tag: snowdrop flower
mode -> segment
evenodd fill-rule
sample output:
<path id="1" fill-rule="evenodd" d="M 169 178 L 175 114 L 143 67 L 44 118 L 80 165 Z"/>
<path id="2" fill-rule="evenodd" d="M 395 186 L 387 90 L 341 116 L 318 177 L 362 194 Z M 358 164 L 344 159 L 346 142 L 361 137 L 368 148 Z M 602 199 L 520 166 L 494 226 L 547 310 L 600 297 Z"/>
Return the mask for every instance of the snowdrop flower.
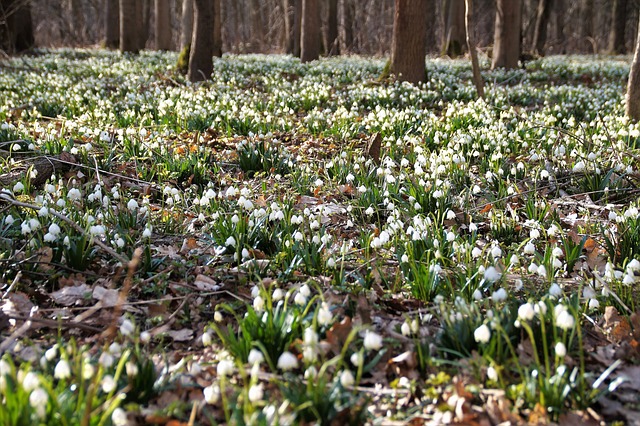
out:
<path id="1" fill-rule="evenodd" d="M 317 319 L 320 326 L 326 326 L 330 324 L 333 319 L 333 316 L 327 303 L 323 302 L 319 310 L 318 311 L 318 315 Z"/>
<path id="2" fill-rule="evenodd" d="M 150 238 L 152 234 L 152 230 L 150 226 L 149 226 L 147 227 L 146 227 L 142 234 L 142 237 L 145 238 Z"/>
<path id="3" fill-rule="evenodd" d="M 220 399 L 220 394 L 221 394 L 219 386 L 213 384 L 209 386 L 204 388 L 203 391 L 204 399 L 207 404 L 216 404 Z"/>
<path id="4" fill-rule="evenodd" d="M 276 302 L 277 302 L 283 299 L 284 297 L 284 293 L 282 289 L 278 288 L 277 288 L 273 291 L 272 296 L 272 300 Z"/>
<path id="5" fill-rule="evenodd" d="M 374 332 L 367 330 L 365 334 L 364 340 L 363 344 L 365 349 L 370 350 L 378 350 L 382 348 L 383 341 L 381 336 Z"/>
<path id="6" fill-rule="evenodd" d="M 248 357 L 248 361 L 250 365 L 260 364 L 264 361 L 264 357 L 261 351 L 257 349 L 253 348 L 254 349 L 251 349 L 249 354 Z"/>
<path id="7" fill-rule="evenodd" d="M 202 345 L 206 347 L 211 345 L 212 343 L 212 337 L 210 333 L 208 332 L 204 332 L 201 339 L 202 339 Z"/>
<path id="8" fill-rule="evenodd" d="M 233 372 L 234 366 L 233 361 L 225 359 L 226 360 L 221 360 L 218 364 L 217 369 L 217 373 L 219 377 L 224 377 L 232 374 Z"/>
<path id="9" fill-rule="evenodd" d="M 486 343 L 490 340 L 491 334 L 491 332 L 489 328 L 486 324 L 483 324 L 474 331 L 474 338 L 476 342 L 481 343 Z"/>
<path id="10" fill-rule="evenodd" d="M 497 382 L 499 378 L 496 370 L 493 366 L 489 366 L 487 370 L 487 378 L 492 381 L 495 382 Z"/>
<path id="11" fill-rule="evenodd" d="M 535 252 L 535 246 L 532 242 L 528 242 L 525 246 L 523 250 L 524 254 L 534 254 Z"/>
<path id="12" fill-rule="evenodd" d="M 586 166 L 585 165 L 584 161 L 579 161 L 574 165 L 573 170 L 575 172 L 580 172 L 584 171 Z"/>
<path id="13" fill-rule="evenodd" d="M 492 283 L 497 281 L 501 278 L 501 274 L 495 267 L 491 266 L 485 270 L 484 273 L 484 281 Z"/>
<path id="14" fill-rule="evenodd" d="M 295 355 L 290 352 L 286 351 L 279 356 L 277 363 L 277 367 L 284 371 L 288 371 L 294 369 L 298 367 L 298 361 Z"/>
<path id="15" fill-rule="evenodd" d="M 573 328 L 575 324 L 575 320 L 573 316 L 565 308 L 556 316 L 555 323 L 560 329 L 567 330 Z"/>
<path id="16" fill-rule="evenodd" d="M 135 325 L 128 319 L 124 319 L 120 327 L 120 331 L 123 336 L 130 336 L 135 330 Z"/>
<path id="17" fill-rule="evenodd" d="M 20 193 L 20 192 L 24 191 L 25 188 L 22 182 L 18 181 L 13 187 L 13 189 L 12 189 L 14 193 Z"/>
<path id="18" fill-rule="evenodd" d="M 523 321 L 529 321 L 534 318 L 535 314 L 534 306 L 530 303 L 529 302 L 522 305 L 518 308 L 518 318 Z"/>
<path id="19" fill-rule="evenodd" d="M 299 291 L 294 298 L 294 303 L 300 306 L 302 306 L 306 304 L 307 303 L 307 299 L 303 294 L 303 293 Z"/>
<path id="20" fill-rule="evenodd" d="M 553 283 L 550 288 L 549 291 L 549 295 L 554 297 L 558 297 L 562 295 L 562 290 L 558 284 L 557 283 Z"/>
<path id="21" fill-rule="evenodd" d="M 125 410 L 120 407 L 117 407 L 113 412 L 111 418 L 113 425 L 118 426 L 126 426 L 128 423 L 127 414 Z"/>
<path id="22" fill-rule="evenodd" d="M 104 393 L 108 394 L 112 392 L 116 387 L 116 383 L 112 375 L 106 375 L 102 378 L 101 383 L 101 388 Z"/>
<path id="23" fill-rule="evenodd" d="M 253 307 L 256 312 L 261 312 L 263 311 L 265 306 L 265 302 L 263 298 L 260 296 L 256 296 L 253 302 Z"/>
<path id="24" fill-rule="evenodd" d="M 480 248 L 476 247 L 474 247 L 471 253 L 473 258 L 477 258 L 481 256 L 482 252 L 482 250 Z"/>
<path id="25" fill-rule="evenodd" d="M 60 360 L 56 365 L 54 371 L 54 377 L 57 379 L 63 380 L 69 378 L 71 375 L 71 370 L 69 364 L 66 360 Z"/>
<path id="26" fill-rule="evenodd" d="M 354 377 L 350 370 L 343 370 L 340 376 L 340 384 L 344 387 L 350 387 L 354 385 L 355 381 Z"/>
<path id="27" fill-rule="evenodd" d="M 411 327 L 408 322 L 404 321 L 401 327 L 401 331 L 402 335 L 406 336 L 410 336 L 412 333 Z"/>
<path id="28" fill-rule="evenodd" d="M 557 357 L 563 357 L 566 355 L 567 351 L 566 346 L 561 342 L 557 342 L 554 349 Z"/>
<path id="29" fill-rule="evenodd" d="M 47 392 L 42 388 L 38 388 L 33 390 L 29 396 L 29 403 L 36 411 L 37 416 L 40 418 L 44 417 L 46 413 L 46 408 L 48 403 L 49 397 Z"/>
<path id="30" fill-rule="evenodd" d="M 22 387 L 23 387 L 25 391 L 29 392 L 39 387 L 40 383 L 40 381 L 38 377 L 34 372 L 30 371 L 26 373 L 26 374 L 22 380 Z"/>
<path id="31" fill-rule="evenodd" d="M 139 207 L 139 206 L 136 200 L 131 198 L 127 204 L 127 208 L 132 212 L 135 212 Z"/>
<path id="32" fill-rule="evenodd" d="M 531 229 L 529 234 L 531 240 L 535 240 L 539 238 L 540 236 L 540 232 L 538 229 L 534 228 L 535 229 Z"/>
<path id="33" fill-rule="evenodd" d="M 504 288 L 500 288 L 492 294 L 492 299 L 494 302 L 498 302 L 503 301 L 507 299 L 507 293 L 505 289 Z"/>
<path id="34" fill-rule="evenodd" d="M 69 190 L 67 194 L 67 198 L 72 201 L 76 201 L 80 200 L 82 196 L 80 190 L 77 189 L 77 188 L 73 188 Z"/>
<path id="35" fill-rule="evenodd" d="M 491 254 L 494 258 L 498 258 L 502 256 L 502 251 L 499 246 L 495 245 L 494 245 L 491 250 Z"/>
<path id="36" fill-rule="evenodd" d="M 131 378 L 136 377 L 139 371 L 137 364 L 133 362 L 130 361 L 126 363 L 125 367 L 126 375 Z"/>
<path id="37" fill-rule="evenodd" d="M 473 293 L 472 297 L 473 297 L 474 300 L 479 301 L 483 299 L 483 295 L 481 291 L 478 289 L 476 289 Z"/>
<path id="38" fill-rule="evenodd" d="M 251 386 L 248 392 L 248 397 L 251 402 L 254 403 L 261 401 L 263 399 L 264 395 L 263 385 L 261 384 L 256 384 Z"/>

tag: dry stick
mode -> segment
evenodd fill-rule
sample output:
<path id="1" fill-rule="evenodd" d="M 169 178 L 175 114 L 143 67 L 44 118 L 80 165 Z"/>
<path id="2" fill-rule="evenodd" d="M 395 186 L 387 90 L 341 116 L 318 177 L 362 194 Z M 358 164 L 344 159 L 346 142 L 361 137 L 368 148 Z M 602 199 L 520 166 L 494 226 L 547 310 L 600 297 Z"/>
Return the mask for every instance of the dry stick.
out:
<path id="1" fill-rule="evenodd" d="M 135 250 L 131 261 L 127 263 L 128 271 L 123 286 L 120 290 L 116 304 L 113 310 L 110 326 L 102 333 L 101 337 L 108 339 L 110 339 L 114 337 L 116 333 L 118 320 L 121 315 L 129 293 L 133 283 L 133 276 L 140 262 L 142 250 L 139 246 Z"/>
<path id="2" fill-rule="evenodd" d="M 16 330 L 5 340 L 0 344 L 0 355 L 7 351 L 12 344 L 20 337 L 26 333 L 32 326 L 33 317 L 37 311 L 36 307 L 31 309 L 29 317 L 27 317 L 25 322 Z"/>
<path id="3" fill-rule="evenodd" d="M 18 315 L 13 315 L 9 313 L 7 316 L 9 319 L 22 320 L 30 321 L 34 323 L 40 324 L 46 327 L 58 329 L 59 328 L 75 328 L 88 331 L 95 332 L 99 332 L 103 330 L 97 327 L 82 323 L 81 322 L 71 321 L 54 320 L 50 319 L 29 317 Z"/>
<path id="4" fill-rule="evenodd" d="M 116 252 L 110 247 L 98 239 L 91 239 L 95 244 L 123 264 L 123 266 L 129 265 L 131 261 L 126 257 Z M 39 210 L 43 207 L 32 204 L 21 202 L 16 200 L 6 193 L 0 193 L 0 199 L 6 201 L 15 206 L 35 210 Z M 86 231 L 75 222 L 70 219 L 66 216 L 58 212 L 52 208 L 48 208 L 50 214 L 68 224 L 81 234 L 86 234 Z"/>

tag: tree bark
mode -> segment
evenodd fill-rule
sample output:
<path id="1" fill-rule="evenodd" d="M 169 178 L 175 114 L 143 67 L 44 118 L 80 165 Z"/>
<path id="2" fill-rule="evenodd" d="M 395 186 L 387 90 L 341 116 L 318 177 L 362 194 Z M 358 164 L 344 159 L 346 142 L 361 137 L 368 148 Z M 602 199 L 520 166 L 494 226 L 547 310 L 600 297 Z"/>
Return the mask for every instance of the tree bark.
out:
<path id="1" fill-rule="evenodd" d="M 105 47 L 112 49 L 118 48 L 120 35 L 119 34 L 120 30 L 119 17 L 119 4 L 118 0 L 106 0 L 105 3 Z"/>
<path id="2" fill-rule="evenodd" d="M 137 20 L 138 36 L 137 41 L 139 50 L 145 49 L 147 41 L 149 37 L 150 0 L 136 0 L 136 12 Z"/>
<path id="3" fill-rule="evenodd" d="M 121 52 L 138 53 L 140 49 L 138 39 L 138 30 L 140 23 L 136 22 L 137 18 L 136 11 L 137 7 L 136 3 L 141 0 L 119 0 L 120 28 L 120 42 L 119 44 Z"/>
<path id="4" fill-rule="evenodd" d="M 582 0 L 580 7 L 580 17 L 581 23 L 580 28 L 580 32 L 582 48 L 585 53 L 597 53 L 597 47 L 595 43 L 593 23 L 593 11 L 594 5 L 593 0 Z"/>
<path id="5" fill-rule="evenodd" d="M 155 48 L 158 50 L 171 50 L 171 41 L 172 37 L 171 30 L 171 20 L 169 2 L 165 0 L 154 0 L 155 14 Z"/>
<path id="6" fill-rule="evenodd" d="M 470 56 L 472 66 L 473 80 L 475 86 L 479 97 L 485 100 L 484 89 L 484 82 L 481 74 L 480 69 L 473 32 L 473 24 L 472 20 L 473 14 L 473 0 L 465 0 L 465 22 L 467 46 Z"/>
<path id="7" fill-rule="evenodd" d="M 611 28 L 609 38 L 609 44 L 608 49 L 610 53 L 619 54 L 626 54 L 625 36 L 627 16 L 627 0 L 613 0 L 612 9 L 612 15 Z"/>
<path id="8" fill-rule="evenodd" d="M 321 37 L 320 26 L 321 22 L 319 2 L 318 0 L 302 0 L 302 12 L 300 54 L 301 62 L 308 62 L 318 59 L 321 46 Z"/>
<path id="9" fill-rule="evenodd" d="M 560 47 L 557 52 L 553 53 L 566 54 L 566 36 L 564 31 L 565 23 L 565 5 L 564 0 L 554 0 L 555 6 L 556 30 L 556 42 Z"/>
<path id="10" fill-rule="evenodd" d="M 213 70 L 213 64 L 212 60 L 213 54 L 213 37 L 214 7 L 213 0 L 194 0 L 194 27 L 189 62 L 188 78 L 192 82 L 202 81 L 209 79 Z"/>
<path id="11" fill-rule="evenodd" d="M 547 29 L 549 22 L 551 9 L 553 5 L 553 0 L 538 0 L 538 4 L 536 14 L 536 20 L 532 43 L 532 52 L 544 57 L 544 48 L 547 37 Z"/>
<path id="12" fill-rule="evenodd" d="M 521 36 L 520 38 L 521 24 L 522 0 L 497 0 L 496 7 L 496 15 L 492 69 L 499 68 L 517 68 L 521 52 Z"/>
<path id="13" fill-rule="evenodd" d="M 445 34 L 444 33 L 445 41 L 443 50 L 449 57 L 456 58 L 464 53 L 466 43 L 465 26 L 465 5 L 464 0 L 447 0 L 445 9 L 446 11 Z"/>
<path id="14" fill-rule="evenodd" d="M 194 9 L 193 0 L 183 0 L 182 6 L 181 23 L 181 28 L 180 49 L 183 49 L 185 46 L 190 45 L 192 39 L 193 33 L 193 21 Z"/>
<path id="15" fill-rule="evenodd" d="M 328 12 L 327 29 L 326 33 L 327 35 L 326 40 L 327 52 L 328 56 L 336 55 L 340 55 L 340 47 L 338 37 L 338 0 L 328 0 Z"/>
<path id="16" fill-rule="evenodd" d="M 395 0 L 395 9 L 393 29 L 391 58 L 390 71 L 403 81 L 407 81 L 415 84 L 426 81 L 426 69 L 425 60 L 426 50 L 427 0 Z"/>
<path id="17" fill-rule="evenodd" d="M 353 40 L 353 14 L 349 0 L 339 0 L 340 15 L 339 38 L 340 50 L 343 54 L 347 52 L 352 48 Z"/>
<path id="18" fill-rule="evenodd" d="M 213 56 L 220 57 L 222 56 L 222 25 L 221 10 L 222 12 L 221 4 L 221 0 L 213 0 L 214 6 L 214 11 L 213 34 Z"/>
<path id="19" fill-rule="evenodd" d="M 640 120 L 640 32 L 639 30 L 635 47 L 635 51 L 633 60 L 630 71 L 627 88 L 626 99 L 626 115 L 631 119 L 635 121 Z"/>

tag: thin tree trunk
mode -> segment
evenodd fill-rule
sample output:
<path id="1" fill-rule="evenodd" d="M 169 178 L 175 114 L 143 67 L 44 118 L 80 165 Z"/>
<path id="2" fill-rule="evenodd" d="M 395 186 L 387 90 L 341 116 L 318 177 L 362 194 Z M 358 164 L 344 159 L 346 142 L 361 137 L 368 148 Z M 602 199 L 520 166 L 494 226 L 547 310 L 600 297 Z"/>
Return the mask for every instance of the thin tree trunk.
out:
<path id="1" fill-rule="evenodd" d="M 308 62 L 318 59 L 321 46 L 321 35 L 320 28 L 321 22 L 319 2 L 318 0 L 302 0 L 302 7 L 301 40 L 300 46 L 301 52 L 300 54 L 301 62 Z"/>
<path id="2" fill-rule="evenodd" d="M 327 37 L 326 43 L 327 49 L 327 53 L 329 56 L 336 55 L 340 55 L 340 47 L 338 37 L 338 0 L 328 0 L 328 6 Z"/>
<path id="3" fill-rule="evenodd" d="M 340 10 L 340 50 L 343 54 L 351 50 L 353 43 L 353 17 L 351 7 L 348 0 L 340 0 L 339 6 Z"/>
<path id="4" fill-rule="evenodd" d="M 521 24 L 522 0 L 498 0 L 496 6 L 496 17 L 492 68 L 517 68 L 520 57 L 521 49 L 521 36 L 520 38 Z"/>
<path id="5" fill-rule="evenodd" d="M 613 0 L 611 26 L 608 49 L 610 53 L 621 54 L 626 54 L 625 36 L 627 16 L 627 0 Z"/>
<path id="6" fill-rule="evenodd" d="M 559 51 L 553 53 L 566 54 L 566 37 L 564 29 L 565 25 L 565 5 L 564 0 L 554 0 L 555 4 L 556 31 L 556 41 L 560 47 Z"/>
<path id="7" fill-rule="evenodd" d="M 154 0 L 155 14 L 155 48 L 158 50 L 171 50 L 171 41 L 172 37 L 171 32 L 171 19 L 169 3 L 165 0 Z"/>
<path id="8" fill-rule="evenodd" d="M 302 22 L 302 0 L 293 0 L 294 4 L 294 10 L 293 14 L 294 18 L 293 25 L 293 38 L 294 42 L 293 51 L 293 55 L 300 58 L 301 52 Z"/>
<path id="9" fill-rule="evenodd" d="M 639 30 L 635 47 L 635 51 L 633 60 L 630 71 L 627 88 L 626 99 L 626 115 L 631 119 L 635 121 L 640 120 L 640 32 Z"/>
<path id="10" fill-rule="evenodd" d="M 182 22 L 181 28 L 180 49 L 183 49 L 185 46 L 190 45 L 192 39 L 193 33 L 193 21 L 194 9 L 193 0 L 183 0 L 182 7 L 181 23 Z"/>
<path id="11" fill-rule="evenodd" d="M 547 37 L 547 29 L 550 17 L 551 9 L 553 5 L 553 0 L 538 0 L 538 3 L 536 15 L 536 20 L 532 43 L 532 51 L 540 56 L 544 56 L 544 48 Z"/>
<path id="12" fill-rule="evenodd" d="M 105 3 L 105 47 L 112 49 L 118 48 L 120 35 L 119 34 L 120 30 L 119 25 L 119 4 L 118 0 L 106 0 Z"/>
<path id="13" fill-rule="evenodd" d="M 463 54 L 465 44 L 465 7 L 464 0 L 447 0 L 446 8 L 445 9 L 447 14 L 445 32 L 445 39 L 444 52 L 450 57 L 454 58 Z"/>
<path id="14" fill-rule="evenodd" d="M 484 84 L 479 65 L 475 42 L 473 35 L 473 28 L 474 28 L 472 20 L 473 14 L 473 0 L 465 0 L 465 22 L 467 46 L 470 56 L 472 66 L 473 80 L 475 86 L 479 97 L 485 100 L 484 89 Z"/>
<path id="15" fill-rule="evenodd" d="M 192 82 L 202 81 L 209 79 L 213 70 L 213 65 L 212 61 L 213 53 L 213 30 L 212 25 L 214 21 L 214 9 L 213 0 L 194 0 L 194 27 L 189 62 L 188 78 Z"/>
<path id="16" fill-rule="evenodd" d="M 393 30 L 390 71 L 401 80 L 410 82 L 415 84 L 426 81 L 426 67 L 425 63 L 426 47 L 426 28 L 427 24 L 426 7 L 426 0 L 395 0 L 395 10 Z"/>
<path id="17" fill-rule="evenodd" d="M 587 53 L 597 53 L 597 46 L 595 45 L 595 41 L 593 29 L 593 11 L 594 5 L 593 0 L 583 0 L 580 9 L 580 19 L 581 21 L 580 30 L 582 49 Z"/>
<path id="18" fill-rule="evenodd" d="M 213 0 L 214 6 L 214 11 L 213 34 L 213 56 L 220 57 L 222 56 L 222 16 L 221 0 Z"/>
<path id="19" fill-rule="evenodd" d="M 138 42 L 138 32 L 139 22 L 136 22 L 136 3 L 140 0 L 119 0 L 120 30 L 120 51 L 123 52 L 138 53 L 140 49 Z"/>

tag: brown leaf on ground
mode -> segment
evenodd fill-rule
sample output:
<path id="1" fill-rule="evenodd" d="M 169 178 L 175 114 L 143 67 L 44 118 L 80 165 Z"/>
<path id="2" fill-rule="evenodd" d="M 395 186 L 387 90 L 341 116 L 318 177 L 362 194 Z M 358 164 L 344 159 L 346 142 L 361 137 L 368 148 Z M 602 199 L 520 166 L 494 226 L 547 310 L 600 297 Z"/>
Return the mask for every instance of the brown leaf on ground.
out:
<path id="1" fill-rule="evenodd" d="M 64 287 L 59 290 L 49 293 L 49 295 L 55 303 L 64 306 L 82 305 L 86 303 L 88 295 L 93 294 L 91 289 L 88 285 L 84 284 Z"/>
<path id="2" fill-rule="evenodd" d="M 380 164 L 381 149 L 382 137 L 379 133 L 374 133 L 370 138 L 367 144 L 365 155 L 368 158 L 372 159 L 376 165 Z"/>
<path id="3" fill-rule="evenodd" d="M 336 354 L 340 353 L 350 333 L 353 328 L 352 321 L 350 317 L 346 317 L 340 322 L 335 323 L 326 333 L 327 336 L 326 341 L 329 343 L 331 351 Z"/>

